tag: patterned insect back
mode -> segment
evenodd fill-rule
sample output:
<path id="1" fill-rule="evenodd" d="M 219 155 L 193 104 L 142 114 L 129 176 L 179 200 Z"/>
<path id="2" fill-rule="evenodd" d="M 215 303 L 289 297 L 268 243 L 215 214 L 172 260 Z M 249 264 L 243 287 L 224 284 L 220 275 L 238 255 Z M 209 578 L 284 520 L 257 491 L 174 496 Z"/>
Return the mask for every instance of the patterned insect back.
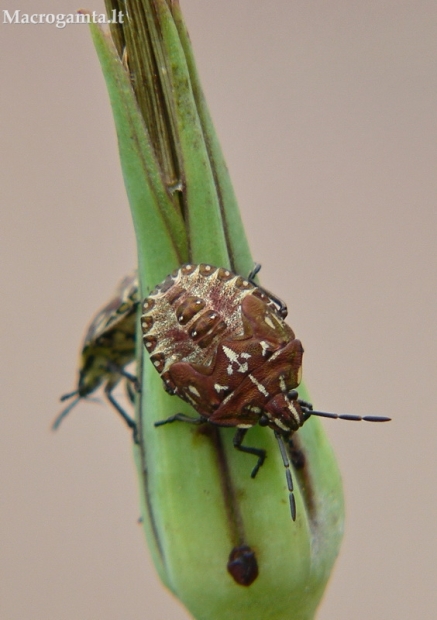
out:
<path id="1" fill-rule="evenodd" d="M 160 374 L 168 391 L 190 403 L 203 416 L 216 425 L 247 428 L 259 422 L 262 416 L 267 416 L 269 427 L 283 431 L 296 430 L 303 422 L 303 417 L 295 398 L 289 398 L 288 393 L 299 385 L 303 350 L 292 330 L 282 319 L 278 306 L 266 292 L 252 282 L 225 269 L 205 264 L 183 266 L 172 274 L 147 297 L 143 305 L 142 325 L 145 346 L 156 369 Z"/>
<path id="2" fill-rule="evenodd" d="M 73 407 L 78 403 L 81 398 L 85 398 L 97 390 L 100 385 L 104 384 L 107 398 L 125 420 L 129 426 L 135 430 L 135 424 L 114 398 L 112 391 L 122 378 L 126 377 L 129 381 L 136 381 L 134 377 L 124 371 L 125 366 L 134 361 L 135 355 L 136 323 L 136 314 L 139 303 L 138 275 L 134 271 L 120 282 L 112 299 L 94 318 L 89 326 L 82 346 L 79 363 L 79 373 L 77 389 L 61 398 L 62 402 L 76 396 L 69 404 L 57 417 L 52 426 L 55 430 Z"/>
<path id="3" fill-rule="evenodd" d="M 91 393 L 104 382 L 110 382 L 114 386 L 121 378 L 120 373 L 111 371 L 110 365 L 121 369 L 133 361 L 135 356 L 136 309 L 139 302 L 138 279 L 136 271 L 123 279 L 117 288 L 114 296 L 108 304 L 95 316 L 90 325 L 83 343 L 79 368 L 79 395 L 85 396 Z"/>

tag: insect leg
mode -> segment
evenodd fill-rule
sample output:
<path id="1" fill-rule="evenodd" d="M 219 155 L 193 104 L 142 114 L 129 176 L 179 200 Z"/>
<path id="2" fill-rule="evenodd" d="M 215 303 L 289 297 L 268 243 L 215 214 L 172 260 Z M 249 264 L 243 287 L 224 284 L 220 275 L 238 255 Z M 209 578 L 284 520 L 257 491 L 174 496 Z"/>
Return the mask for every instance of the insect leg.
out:
<path id="1" fill-rule="evenodd" d="M 246 434 L 248 429 L 243 428 L 239 428 L 236 433 L 233 439 L 233 444 L 236 449 L 243 452 L 247 453 L 252 454 L 258 457 L 257 463 L 253 469 L 251 473 L 251 477 L 255 478 L 260 468 L 263 464 L 265 460 L 266 456 L 266 450 L 253 447 L 242 446 L 242 442 Z"/>
<path id="2" fill-rule="evenodd" d="M 74 396 L 78 394 L 78 390 L 75 390 L 75 391 L 68 393 L 65 394 L 60 397 L 60 401 L 62 402 L 69 399 Z"/>
<path id="3" fill-rule="evenodd" d="M 162 426 L 166 424 L 171 423 L 178 421 L 184 422 L 192 424 L 200 424 L 206 421 L 203 417 L 196 418 L 180 413 L 179 413 L 165 419 L 155 422 L 154 425 L 155 427 Z"/>
<path id="4" fill-rule="evenodd" d="M 261 265 L 258 263 L 254 263 L 254 266 L 250 272 L 247 278 L 249 282 L 258 288 L 268 296 L 278 307 L 278 311 L 281 317 L 285 319 L 288 314 L 288 309 L 286 303 L 281 299 L 254 281 L 254 279 L 261 269 Z"/>
<path id="5" fill-rule="evenodd" d="M 106 396 L 111 404 L 121 416 L 127 425 L 133 432 L 133 437 L 134 443 L 138 444 L 138 431 L 136 423 L 124 410 L 121 406 L 116 400 L 112 394 L 112 390 L 115 386 L 109 383 L 105 387 L 104 391 Z"/>
<path id="6" fill-rule="evenodd" d="M 81 398 L 82 397 L 78 396 L 65 408 L 64 408 L 54 421 L 51 426 L 52 430 L 57 430 L 59 426 L 63 420 L 68 414 L 74 406 L 78 403 Z M 70 393 L 61 397 L 61 401 L 66 400 L 76 394 L 77 394 L 77 391 Z"/>
<path id="7" fill-rule="evenodd" d="M 136 391 L 139 392 L 141 391 L 141 386 L 136 376 L 128 372 L 122 367 L 119 366 L 111 361 L 107 361 L 107 367 L 109 371 L 116 373 L 127 379 L 133 386 Z"/>
<path id="8" fill-rule="evenodd" d="M 248 275 L 247 278 L 250 282 L 256 286 L 258 286 L 257 284 L 253 282 L 254 279 L 257 275 L 261 269 L 261 264 L 257 263 L 254 263 L 254 265 L 252 269 Z"/>
<path id="9" fill-rule="evenodd" d="M 131 381 L 127 380 L 126 379 L 125 386 L 126 393 L 131 403 L 134 404 L 135 402 L 135 395 L 136 393 L 132 385 Z"/>

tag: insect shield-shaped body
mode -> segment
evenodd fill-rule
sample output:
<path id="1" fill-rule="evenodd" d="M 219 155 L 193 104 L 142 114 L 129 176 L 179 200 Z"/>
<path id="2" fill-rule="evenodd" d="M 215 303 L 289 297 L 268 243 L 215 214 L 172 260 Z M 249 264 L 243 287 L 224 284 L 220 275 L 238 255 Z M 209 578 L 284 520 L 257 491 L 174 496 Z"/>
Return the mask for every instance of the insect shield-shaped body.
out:
<path id="1" fill-rule="evenodd" d="M 269 427 L 275 430 L 289 432 L 297 429 L 304 422 L 297 403 L 289 400 L 287 394 L 300 383 L 303 348 L 290 327 L 283 321 L 275 304 L 265 292 L 251 282 L 224 269 L 202 264 L 184 266 L 170 276 L 149 295 L 143 306 L 142 326 L 145 346 L 168 391 L 179 396 L 190 404 L 205 418 L 216 425 L 248 428 L 258 423 L 263 414 Z"/>
<path id="2" fill-rule="evenodd" d="M 292 516 L 296 517 L 288 459 L 281 436 L 287 438 L 303 424 L 306 418 L 294 391 L 300 382 L 303 350 L 300 342 L 281 316 L 286 313 L 278 300 L 252 282 L 225 269 L 205 264 L 182 266 L 152 291 L 143 304 L 142 326 L 145 346 L 156 369 L 160 374 L 169 393 L 177 395 L 195 408 L 203 420 L 221 426 L 238 428 L 234 442 L 235 448 L 258 456 L 258 462 L 251 476 L 255 476 L 265 457 L 265 451 L 240 445 L 247 429 L 258 423 L 272 428 L 278 438 L 287 470 Z M 166 421 L 187 420 L 186 416 L 179 414 Z"/>
<path id="3" fill-rule="evenodd" d="M 60 400 L 65 400 L 76 397 L 58 416 L 53 424 L 52 428 L 56 430 L 63 419 L 81 398 L 85 398 L 94 392 L 100 385 L 105 384 L 105 394 L 111 403 L 135 432 L 135 424 L 113 397 L 112 390 L 124 376 L 130 382 L 136 382 L 136 378 L 124 371 L 125 366 L 132 362 L 135 356 L 136 312 L 139 302 L 138 280 L 136 272 L 124 278 L 117 288 L 114 298 L 95 316 L 90 325 L 83 343 L 80 357 L 78 385 L 75 391 L 63 396 Z"/>
<path id="4" fill-rule="evenodd" d="M 292 435 L 311 415 L 356 421 L 385 422 L 391 418 L 375 416 L 340 415 L 313 410 L 312 405 L 298 399 L 295 389 L 300 384 L 303 349 L 301 344 L 284 320 L 287 313 L 286 306 L 276 297 L 254 283 L 252 277 L 256 270 L 246 279 L 227 270 L 206 264 L 194 265 L 186 264 L 174 272 L 152 291 L 143 304 L 142 326 L 144 343 L 154 366 L 161 376 L 166 390 L 191 404 L 201 416 L 196 419 L 179 413 L 165 420 L 157 422 L 155 426 L 177 421 L 196 423 L 206 422 L 225 427 L 238 427 L 233 443 L 236 449 L 259 457 L 251 475 L 255 477 L 266 456 L 265 450 L 241 445 L 248 428 L 258 424 L 270 427 L 275 433 L 285 469 L 290 502 L 291 517 L 295 520 L 296 510 L 287 444 L 293 457 Z M 303 466 L 303 454 L 295 465 Z"/>

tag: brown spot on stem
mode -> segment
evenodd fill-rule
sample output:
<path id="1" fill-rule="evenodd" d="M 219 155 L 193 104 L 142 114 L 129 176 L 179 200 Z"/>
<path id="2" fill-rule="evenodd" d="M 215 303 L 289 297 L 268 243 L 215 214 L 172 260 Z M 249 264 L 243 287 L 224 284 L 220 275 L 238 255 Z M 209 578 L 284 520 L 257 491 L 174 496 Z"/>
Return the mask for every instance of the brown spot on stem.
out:
<path id="1" fill-rule="evenodd" d="M 254 552 L 248 545 L 242 545 L 233 549 L 232 550 L 228 559 L 227 570 L 237 584 L 248 587 L 255 581 L 259 574 L 257 560 Z"/>

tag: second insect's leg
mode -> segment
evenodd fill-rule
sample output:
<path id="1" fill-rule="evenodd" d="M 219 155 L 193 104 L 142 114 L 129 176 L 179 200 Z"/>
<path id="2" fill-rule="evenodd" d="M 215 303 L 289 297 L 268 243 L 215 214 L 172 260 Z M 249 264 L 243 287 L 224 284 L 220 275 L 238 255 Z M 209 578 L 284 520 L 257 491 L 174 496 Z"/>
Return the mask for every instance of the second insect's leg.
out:
<path id="1" fill-rule="evenodd" d="M 127 414 L 121 406 L 116 400 L 112 394 L 113 385 L 109 384 L 105 388 L 105 394 L 111 404 L 116 410 L 120 415 L 128 426 L 133 432 L 133 439 L 136 444 L 138 444 L 138 434 L 136 422 Z"/>

